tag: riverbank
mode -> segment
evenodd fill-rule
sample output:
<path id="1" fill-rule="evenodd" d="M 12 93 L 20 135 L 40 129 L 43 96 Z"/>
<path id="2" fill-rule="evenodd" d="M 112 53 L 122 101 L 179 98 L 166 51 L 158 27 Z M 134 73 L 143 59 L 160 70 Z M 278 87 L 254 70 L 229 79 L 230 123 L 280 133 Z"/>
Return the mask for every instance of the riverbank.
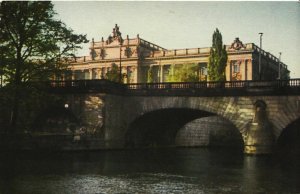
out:
<path id="1" fill-rule="evenodd" d="M 36 151 L 42 150 L 49 151 L 69 151 L 92 150 L 98 150 L 105 149 L 105 143 L 103 138 L 92 135 L 83 135 L 61 134 L 46 134 L 42 135 L 22 134 L 16 135 L 0 135 L 0 151 L 13 150 L 18 150 L 23 151 L 21 150 Z"/>

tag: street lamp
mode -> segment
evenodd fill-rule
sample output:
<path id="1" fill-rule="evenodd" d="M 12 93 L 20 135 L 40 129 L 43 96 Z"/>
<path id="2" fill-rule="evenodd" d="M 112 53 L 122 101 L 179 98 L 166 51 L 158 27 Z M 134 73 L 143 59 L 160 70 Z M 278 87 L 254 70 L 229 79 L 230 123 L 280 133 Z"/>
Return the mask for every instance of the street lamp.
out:
<path id="1" fill-rule="evenodd" d="M 122 72 L 121 59 L 122 55 L 121 57 L 122 53 L 122 40 L 120 40 L 120 56 L 119 69 L 120 69 L 119 76 L 119 81 L 121 84 L 122 80 Z"/>
<path id="2" fill-rule="evenodd" d="M 262 37 L 263 33 L 259 33 L 260 35 L 260 43 L 259 58 L 259 80 L 261 80 L 261 59 L 262 45 Z"/>
<path id="3" fill-rule="evenodd" d="M 280 81 L 281 77 L 281 54 L 283 53 L 279 52 L 279 60 L 278 73 L 278 78 Z"/>

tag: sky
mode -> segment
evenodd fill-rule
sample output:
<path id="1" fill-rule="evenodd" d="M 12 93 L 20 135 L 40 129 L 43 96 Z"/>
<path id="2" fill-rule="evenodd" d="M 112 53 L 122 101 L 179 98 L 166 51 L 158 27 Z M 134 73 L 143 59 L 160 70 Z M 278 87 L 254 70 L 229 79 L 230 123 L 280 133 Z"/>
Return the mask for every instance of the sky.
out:
<path id="1" fill-rule="evenodd" d="M 300 78 L 300 2 L 283 2 L 279 1 L 275 2 L 260 2 L 256 1 L 248 2 L 214 2 L 184 1 L 117 1 L 55 1 L 54 8 L 58 15 L 56 17 L 61 20 L 77 34 L 86 34 L 89 40 L 100 41 L 103 36 L 105 41 L 117 23 L 124 39 L 128 34 L 130 38 L 135 38 L 138 33 L 141 38 L 158 45 L 167 49 L 176 49 L 206 47 L 210 47 L 212 43 L 212 35 L 217 27 L 223 35 L 223 44 L 230 45 L 237 36 L 244 43 L 252 43 L 259 45 L 259 33 L 263 32 L 262 43 L 262 48 L 266 51 L 271 53 L 278 58 L 281 51 L 281 60 L 288 65 L 292 78 Z M 88 48 L 89 44 L 85 44 L 82 49 L 76 53 L 79 55 L 88 55 Z"/>

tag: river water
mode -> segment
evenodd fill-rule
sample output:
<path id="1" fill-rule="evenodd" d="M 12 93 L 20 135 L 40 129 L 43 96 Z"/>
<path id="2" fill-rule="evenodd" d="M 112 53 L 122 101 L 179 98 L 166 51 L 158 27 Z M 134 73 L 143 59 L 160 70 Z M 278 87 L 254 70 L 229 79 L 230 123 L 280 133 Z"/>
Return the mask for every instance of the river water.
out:
<path id="1" fill-rule="evenodd" d="M 166 149 L 126 150 L 62 153 L 1 153 L 0 159 L 0 194 L 20 194 L 24 193 L 33 194 L 47 193 L 51 194 L 100 193 L 189 193 L 268 193 L 300 193 L 300 156 L 245 156 L 242 152 L 222 149 L 184 148 L 170 148 Z"/>

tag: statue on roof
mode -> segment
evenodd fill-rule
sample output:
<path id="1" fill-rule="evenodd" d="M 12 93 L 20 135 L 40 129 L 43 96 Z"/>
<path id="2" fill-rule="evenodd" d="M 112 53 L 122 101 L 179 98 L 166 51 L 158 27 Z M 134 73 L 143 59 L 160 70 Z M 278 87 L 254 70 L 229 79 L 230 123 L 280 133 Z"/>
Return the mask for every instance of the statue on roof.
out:
<path id="1" fill-rule="evenodd" d="M 113 28 L 113 32 L 111 33 L 113 33 L 113 37 L 116 37 L 116 30 L 117 29 Z"/>
<path id="2" fill-rule="evenodd" d="M 107 41 L 106 39 L 106 44 L 111 44 L 109 43 L 113 42 L 113 37 L 110 35 L 109 34 Z"/>
<path id="3" fill-rule="evenodd" d="M 239 49 L 246 48 L 244 44 L 243 45 L 242 41 L 240 41 L 238 37 L 237 37 L 231 45 L 230 49 L 241 50 Z"/>
<path id="4" fill-rule="evenodd" d="M 116 23 L 115 26 L 115 28 L 113 28 L 112 37 L 110 34 L 109 36 L 107 40 L 106 39 L 106 44 L 109 44 L 115 41 L 116 40 L 120 42 L 121 43 L 123 43 L 123 39 L 122 38 L 120 30 L 119 32 L 119 27 Z"/>
<path id="5" fill-rule="evenodd" d="M 119 27 L 116 23 L 115 25 L 115 28 L 114 28 L 116 35 L 117 36 L 121 36 L 121 32 L 119 31 Z"/>
<path id="6" fill-rule="evenodd" d="M 115 26 L 115 28 L 113 28 L 113 37 L 111 37 L 115 40 L 118 40 L 121 44 L 123 42 L 122 35 L 121 37 L 121 32 L 119 31 L 119 27 L 116 23 Z"/>

